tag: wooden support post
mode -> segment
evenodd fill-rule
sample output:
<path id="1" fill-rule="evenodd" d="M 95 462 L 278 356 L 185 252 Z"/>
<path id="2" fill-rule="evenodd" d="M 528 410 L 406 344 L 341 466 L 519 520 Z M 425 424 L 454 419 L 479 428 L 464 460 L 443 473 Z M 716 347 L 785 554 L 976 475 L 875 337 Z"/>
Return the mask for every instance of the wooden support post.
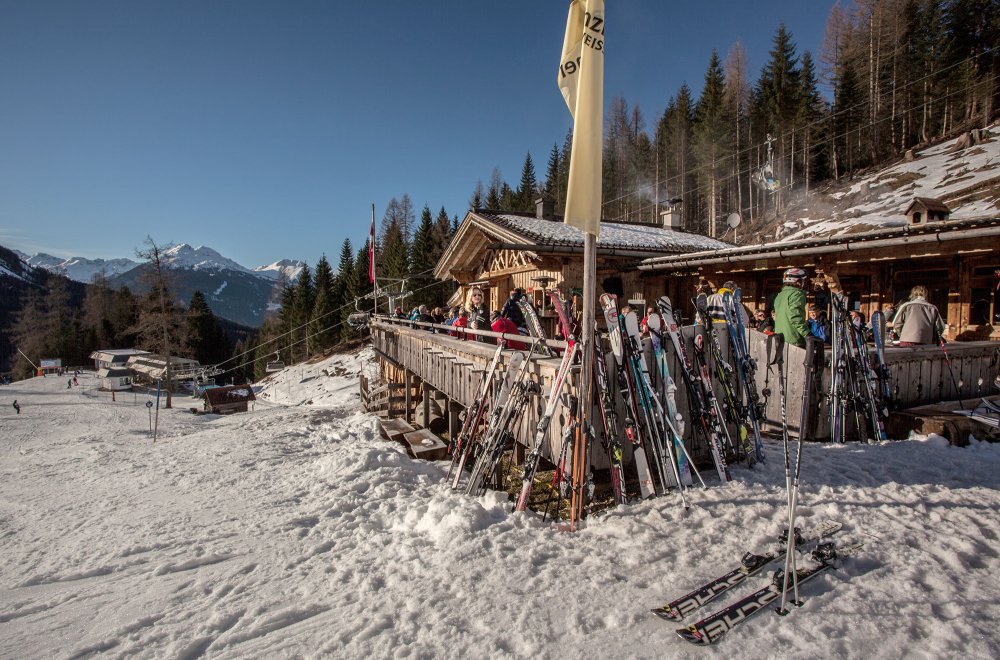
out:
<path id="1" fill-rule="evenodd" d="M 458 435 L 461 429 L 460 416 L 462 406 L 457 402 L 449 398 L 448 401 L 448 429 L 449 439 L 453 441 Z"/>
<path id="2" fill-rule="evenodd" d="M 404 369 L 404 420 L 408 423 L 412 423 L 411 408 L 412 403 L 411 400 L 412 375 L 409 369 Z"/>
<path id="3" fill-rule="evenodd" d="M 422 424 L 424 428 L 429 428 L 430 424 L 430 408 L 431 392 L 432 388 L 425 381 L 422 386 L 422 413 L 423 415 Z"/>

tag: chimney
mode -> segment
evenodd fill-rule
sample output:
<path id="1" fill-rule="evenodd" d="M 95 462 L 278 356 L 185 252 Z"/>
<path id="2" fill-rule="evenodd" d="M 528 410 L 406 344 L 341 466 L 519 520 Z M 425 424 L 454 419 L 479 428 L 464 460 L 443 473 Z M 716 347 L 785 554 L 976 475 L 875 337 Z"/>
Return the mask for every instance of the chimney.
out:
<path id="1" fill-rule="evenodd" d="M 554 220 L 554 200 L 547 196 L 542 196 L 535 200 L 536 208 L 536 217 L 540 219 L 550 220 Z"/>
<path id="2" fill-rule="evenodd" d="M 660 226 L 664 228 L 679 230 L 683 230 L 683 222 L 681 208 L 682 201 L 679 197 L 667 200 L 667 208 L 660 213 Z"/>

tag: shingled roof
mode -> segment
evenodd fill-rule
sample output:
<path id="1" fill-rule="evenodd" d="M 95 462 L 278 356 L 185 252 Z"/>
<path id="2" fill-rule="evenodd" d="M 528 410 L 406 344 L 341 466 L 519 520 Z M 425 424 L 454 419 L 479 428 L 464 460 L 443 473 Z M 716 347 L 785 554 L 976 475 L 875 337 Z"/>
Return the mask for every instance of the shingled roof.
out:
<path id="1" fill-rule="evenodd" d="M 622 249 L 655 253 L 684 253 L 733 247 L 729 243 L 697 234 L 680 231 L 649 224 L 629 224 L 602 220 L 600 235 L 597 242 L 598 249 Z M 525 240 L 540 245 L 565 246 L 583 246 L 583 232 L 558 220 L 543 219 L 530 214 L 478 210 L 470 214 L 516 233 Z"/>

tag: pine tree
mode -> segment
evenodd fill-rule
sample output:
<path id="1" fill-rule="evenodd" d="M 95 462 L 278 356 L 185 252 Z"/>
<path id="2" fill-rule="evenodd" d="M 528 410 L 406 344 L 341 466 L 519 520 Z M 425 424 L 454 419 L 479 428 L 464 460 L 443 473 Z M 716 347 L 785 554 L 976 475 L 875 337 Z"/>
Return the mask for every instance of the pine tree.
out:
<path id="1" fill-rule="evenodd" d="M 341 341 L 349 340 L 354 333 L 347 322 L 348 318 L 356 309 L 355 302 L 358 295 L 355 273 L 355 264 L 353 247 L 349 238 L 344 239 L 339 258 L 338 272 L 336 277 L 338 284 L 341 288 L 341 305 L 339 314 L 334 314 L 333 317 L 339 317 L 340 326 L 337 330 Z"/>
<path id="2" fill-rule="evenodd" d="M 476 181 L 477 182 L 471 197 L 470 198 L 468 203 L 470 210 L 482 209 L 485 201 L 485 193 L 483 184 L 481 179 Z"/>
<path id="3" fill-rule="evenodd" d="M 404 239 L 401 227 L 397 223 L 389 226 L 382 239 L 377 260 L 379 267 L 378 273 L 380 278 L 397 279 L 405 278 L 409 272 L 408 263 L 408 245 Z"/>
<path id="4" fill-rule="evenodd" d="M 432 235 L 433 227 L 430 209 L 425 205 L 421 214 L 421 219 L 416 231 L 410 253 L 410 290 L 415 292 L 414 304 L 425 303 L 432 307 L 437 304 L 435 298 L 436 292 L 427 287 L 433 282 L 433 275 L 429 272 L 434 266 L 432 259 Z"/>
<path id="5" fill-rule="evenodd" d="M 217 364 L 228 358 L 231 348 L 229 341 L 210 308 L 202 292 L 195 290 L 192 295 L 186 315 L 186 345 L 187 353 L 203 365 Z"/>
<path id="6" fill-rule="evenodd" d="M 521 177 L 518 187 L 515 193 L 515 210 L 523 212 L 529 212 L 533 210 L 535 198 L 537 193 L 537 184 L 535 170 L 532 158 L 530 152 L 528 152 L 523 163 Z"/>
<path id="7" fill-rule="evenodd" d="M 516 205 L 515 193 L 505 181 L 501 186 L 500 195 L 500 200 L 499 209 L 502 211 L 507 211 L 512 210 Z"/>
<path id="8" fill-rule="evenodd" d="M 304 264 L 295 285 L 294 302 L 292 317 L 293 328 L 289 337 L 292 343 L 291 352 L 294 363 L 309 357 L 309 346 L 307 340 L 309 322 L 311 318 L 316 296 L 314 283 L 311 271 L 308 264 Z"/>
<path id="9" fill-rule="evenodd" d="M 319 354 L 333 346 L 339 337 L 339 327 L 335 327 L 339 320 L 339 314 L 332 314 L 337 308 L 331 302 L 332 290 L 328 288 L 318 288 L 312 310 L 312 315 L 309 321 L 307 343 L 309 355 Z"/>
<path id="10" fill-rule="evenodd" d="M 356 296 L 363 299 L 360 304 L 360 309 L 365 312 L 374 311 L 375 303 L 371 298 L 365 298 L 363 297 L 373 292 L 374 288 L 370 280 L 369 269 L 369 253 L 370 243 L 366 240 L 365 244 L 358 250 L 354 263 L 353 273 Z M 386 310 L 383 301 L 383 306 L 378 310 L 382 313 L 390 312 L 393 310 Z"/>
<path id="11" fill-rule="evenodd" d="M 555 200 L 555 212 L 558 214 L 563 214 L 565 210 L 566 198 L 568 187 L 569 168 L 571 160 L 573 132 L 571 128 L 567 130 L 560 153 L 559 176 L 559 184 L 558 193 Z"/>
<path id="12" fill-rule="evenodd" d="M 717 221 L 720 215 L 719 201 L 722 190 L 722 181 L 727 171 L 727 157 L 731 150 L 731 130 L 732 120 L 727 111 L 725 100 L 725 84 L 721 63 L 717 52 L 713 50 L 705 77 L 704 88 L 695 109 L 694 135 L 696 161 L 698 165 L 698 176 L 702 197 L 707 199 L 708 234 L 714 237 L 718 235 Z"/>
<path id="13" fill-rule="evenodd" d="M 819 91 L 817 77 L 811 53 L 804 51 L 801 60 L 801 87 L 800 106 L 796 123 L 801 127 L 799 145 L 803 170 L 803 179 L 807 194 L 812 181 L 827 175 L 828 157 L 823 138 L 822 121 L 827 113 L 826 104 Z"/>
<path id="14" fill-rule="evenodd" d="M 548 161 L 546 171 L 546 178 L 543 190 L 548 196 L 554 200 L 558 198 L 558 193 L 561 185 L 560 176 L 560 155 L 558 147 L 554 142 Z"/>
<path id="15" fill-rule="evenodd" d="M 339 313 L 334 315 L 333 310 L 338 310 L 342 302 L 341 288 L 324 253 L 317 264 L 314 276 L 314 300 L 309 319 L 309 328 L 307 344 L 310 354 L 318 353 L 330 348 L 336 343 L 339 336 L 339 328 L 335 326 L 339 319 Z"/>

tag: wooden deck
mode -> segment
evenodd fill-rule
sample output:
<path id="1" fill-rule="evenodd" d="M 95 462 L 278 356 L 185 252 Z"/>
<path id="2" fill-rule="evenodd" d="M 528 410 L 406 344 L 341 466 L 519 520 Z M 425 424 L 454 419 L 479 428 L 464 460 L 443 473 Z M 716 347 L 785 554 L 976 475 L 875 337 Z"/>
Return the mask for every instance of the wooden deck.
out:
<path id="1" fill-rule="evenodd" d="M 434 397 L 447 399 L 448 430 L 456 431 L 459 410 L 469 406 L 477 392 L 485 369 L 493 358 L 497 345 L 482 341 L 464 340 L 381 319 L 371 321 L 373 343 L 385 378 L 396 402 L 404 394 L 403 414 L 409 422 L 420 404 L 426 409 Z M 963 384 L 957 389 L 952 381 L 943 350 L 937 346 L 887 349 L 886 354 L 896 395 L 902 407 L 908 408 L 944 400 L 970 399 L 989 394 L 997 368 L 994 357 L 997 345 L 994 341 L 947 344 L 956 380 Z M 786 413 L 793 437 L 798 434 L 805 349 L 787 345 L 784 350 L 789 397 Z M 813 421 L 806 438 L 821 440 L 829 437 L 826 394 L 829 388 L 830 372 L 828 365 L 821 375 L 823 387 L 812 396 Z M 559 359 L 536 357 L 531 359 L 527 375 L 547 394 L 559 364 Z M 532 446 L 535 426 L 544 406 L 543 397 L 535 397 L 514 434 L 522 445 Z M 766 335 L 750 330 L 750 351 L 758 366 L 757 375 L 758 390 L 763 391 L 767 374 Z M 668 342 L 666 350 L 670 371 L 677 384 L 676 400 L 678 409 L 685 420 L 689 420 L 687 392 L 681 376 L 679 360 Z M 777 432 L 780 421 L 777 373 L 772 371 L 768 384 L 772 393 L 766 404 L 767 430 Z M 548 434 L 548 456 L 557 455 L 566 423 L 565 410 L 559 407 Z M 692 424 L 685 423 L 685 440 L 696 461 L 708 459 L 707 449 L 694 437 Z M 688 326 L 682 329 L 689 358 L 693 360 L 693 337 L 699 326 Z M 607 459 L 598 443 L 593 450 L 594 467 L 600 469 L 607 467 Z M 717 329 L 725 359 L 730 360 L 729 342 L 725 327 Z M 578 371 L 569 377 L 568 390 L 575 395 L 578 385 Z M 653 374 L 654 385 L 660 389 L 664 385 Z M 630 448 L 626 448 L 626 460 L 631 460 Z M 652 352 L 646 339 L 645 351 Z"/>

